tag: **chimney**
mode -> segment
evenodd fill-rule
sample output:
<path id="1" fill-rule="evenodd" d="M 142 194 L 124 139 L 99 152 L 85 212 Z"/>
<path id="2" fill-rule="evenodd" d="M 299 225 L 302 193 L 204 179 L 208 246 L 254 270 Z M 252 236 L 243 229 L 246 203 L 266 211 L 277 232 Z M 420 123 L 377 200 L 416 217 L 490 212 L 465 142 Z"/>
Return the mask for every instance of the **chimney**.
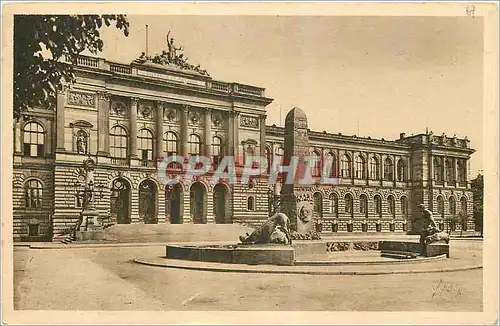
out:
<path id="1" fill-rule="evenodd" d="M 400 139 L 406 138 L 405 137 L 405 133 L 400 133 Z"/>

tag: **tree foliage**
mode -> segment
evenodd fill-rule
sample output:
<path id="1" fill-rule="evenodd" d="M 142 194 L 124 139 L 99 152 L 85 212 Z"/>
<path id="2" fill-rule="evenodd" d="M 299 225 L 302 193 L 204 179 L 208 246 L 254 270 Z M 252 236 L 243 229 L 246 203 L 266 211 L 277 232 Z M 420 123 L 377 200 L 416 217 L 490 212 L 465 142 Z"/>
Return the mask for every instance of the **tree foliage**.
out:
<path id="1" fill-rule="evenodd" d="M 129 24 L 126 15 L 14 15 L 14 118 L 18 118 L 30 108 L 37 107 L 54 107 L 57 92 L 63 89 L 64 84 L 75 82 L 75 76 L 73 66 L 76 62 L 77 55 L 86 50 L 93 54 L 102 51 L 104 44 L 100 36 L 99 29 L 104 26 L 110 27 L 113 22 L 116 28 L 121 29 L 126 37 L 129 33 Z"/>
<path id="2" fill-rule="evenodd" d="M 471 189 L 473 193 L 474 201 L 473 214 L 474 220 L 476 225 L 480 227 L 480 230 L 483 230 L 483 202 L 484 178 L 482 174 L 479 174 L 475 179 L 471 180 Z"/>

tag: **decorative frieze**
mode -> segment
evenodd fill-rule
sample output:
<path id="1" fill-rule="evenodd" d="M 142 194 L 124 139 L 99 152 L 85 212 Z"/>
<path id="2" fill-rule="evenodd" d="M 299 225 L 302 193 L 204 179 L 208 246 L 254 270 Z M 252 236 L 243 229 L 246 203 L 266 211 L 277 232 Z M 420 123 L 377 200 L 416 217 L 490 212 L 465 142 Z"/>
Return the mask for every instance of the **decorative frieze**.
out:
<path id="1" fill-rule="evenodd" d="M 244 115 L 241 115 L 240 120 L 240 127 L 252 128 L 257 129 L 259 128 L 259 121 L 257 117 L 248 116 Z"/>
<path id="2" fill-rule="evenodd" d="M 70 105 L 74 105 L 86 107 L 90 107 L 94 108 L 95 106 L 95 96 L 96 95 L 87 93 L 71 91 L 69 92 L 68 93 L 67 104 Z"/>

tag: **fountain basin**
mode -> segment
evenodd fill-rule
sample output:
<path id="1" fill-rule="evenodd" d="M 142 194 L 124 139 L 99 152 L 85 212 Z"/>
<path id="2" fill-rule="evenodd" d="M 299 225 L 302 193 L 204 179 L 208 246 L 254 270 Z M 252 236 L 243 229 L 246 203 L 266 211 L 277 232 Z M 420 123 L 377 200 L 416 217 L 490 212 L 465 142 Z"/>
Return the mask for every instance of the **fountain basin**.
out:
<path id="1" fill-rule="evenodd" d="M 293 265 L 295 258 L 295 250 L 292 246 L 274 244 L 250 245 L 238 244 L 240 245 L 211 245 L 201 246 L 179 245 L 166 245 L 166 258 L 171 259 L 178 259 L 195 261 L 257 265 Z"/>

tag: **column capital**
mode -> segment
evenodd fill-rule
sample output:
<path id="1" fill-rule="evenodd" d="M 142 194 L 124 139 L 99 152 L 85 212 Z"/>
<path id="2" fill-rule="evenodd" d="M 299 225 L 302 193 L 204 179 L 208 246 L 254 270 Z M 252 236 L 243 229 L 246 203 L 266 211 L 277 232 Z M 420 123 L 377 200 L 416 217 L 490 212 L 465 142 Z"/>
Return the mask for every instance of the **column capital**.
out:
<path id="1" fill-rule="evenodd" d="M 232 117 L 238 118 L 240 116 L 240 112 L 238 111 L 230 111 L 231 116 L 234 116 Z"/>
<path id="2" fill-rule="evenodd" d="M 131 105 L 136 106 L 137 106 L 140 100 L 140 98 L 136 97 L 131 97 L 130 100 Z"/>
<path id="3" fill-rule="evenodd" d="M 101 100 L 106 101 L 110 101 L 110 94 L 108 92 L 102 91 L 97 91 L 98 99 Z"/>
<path id="4" fill-rule="evenodd" d="M 165 107 L 166 103 L 167 102 L 163 101 L 159 100 L 161 101 L 156 101 L 156 104 L 157 108 L 162 109 Z"/>
<path id="5" fill-rule="evenodd" d="M 182 104 L 181 106 L 182 108 L 182 112 L 186 114 L 188 113 L 191 108 L 191 106 L 186 104 Z"/>

